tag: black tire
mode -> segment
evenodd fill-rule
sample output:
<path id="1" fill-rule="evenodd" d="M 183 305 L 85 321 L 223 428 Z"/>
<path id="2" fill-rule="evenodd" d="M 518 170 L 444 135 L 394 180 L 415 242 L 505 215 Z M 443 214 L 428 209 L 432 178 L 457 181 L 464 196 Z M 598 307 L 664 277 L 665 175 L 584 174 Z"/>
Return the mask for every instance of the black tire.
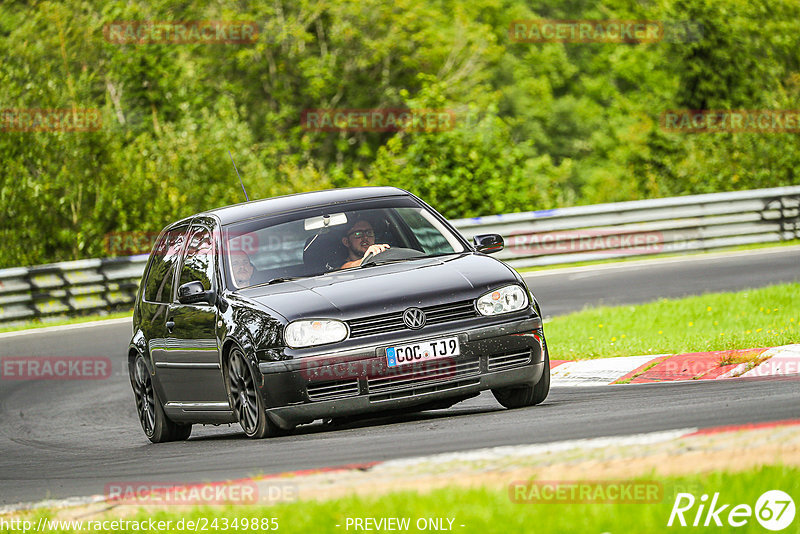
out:
<path id="1" fill-rule="evenodd" d="M 152 378 L 143 357 L 139 354 L 130 370 L 131 378 L 139 420 L 145 434 L 152 443 L 187 440 L 192 430 L 192 425 L 175 423 L 167 418 L 152 382 Z"/>
<path id="2" fill-rule="evenodd" d="M 503 406 L 508 409 L 512 409 L 537 405 L 544 401 L 548 397 L 550 386 L 550 377 L 549 352 L 546 347 L 546 343 L 543 343 L 545 356 L 543 373 L 539 380 L 534 384 L 529 384 L 500 389 L 493 389 L 492 392 L 497 401 Z"/>
<path id="3" fill-rule="evenodd" d="M 229 399 L 235 415 L 242 429 L 247 436 L 254 439 L 260 439 L 281 434 L 281 430 L 267 417 L 262 397 L 257 390 L 254 374 L 243 353 L 239 348 L 232 348 L 227 363 L 227 382 Z"/>

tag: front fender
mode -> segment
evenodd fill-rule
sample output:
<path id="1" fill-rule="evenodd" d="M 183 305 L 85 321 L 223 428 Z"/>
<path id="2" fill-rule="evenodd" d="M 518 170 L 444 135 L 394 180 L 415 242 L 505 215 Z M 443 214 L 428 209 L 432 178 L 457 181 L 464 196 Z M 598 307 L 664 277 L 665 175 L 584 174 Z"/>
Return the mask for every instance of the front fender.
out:
<path id="1" fill-rule="evenodd" d="M 236 342 L 247 354 L 255 357 L 256 361 L 263 359 L 272 361 L 283 358 L 283 329 L 287 321 L 277 313 L 265 308 L 250 300 L 237 295 L 233 294 L 226 297 L 230 305 L 225 312 L 220 314 L 224 330 L 220 334 L 221 346 L 225 347 L 227 342 Z"/>

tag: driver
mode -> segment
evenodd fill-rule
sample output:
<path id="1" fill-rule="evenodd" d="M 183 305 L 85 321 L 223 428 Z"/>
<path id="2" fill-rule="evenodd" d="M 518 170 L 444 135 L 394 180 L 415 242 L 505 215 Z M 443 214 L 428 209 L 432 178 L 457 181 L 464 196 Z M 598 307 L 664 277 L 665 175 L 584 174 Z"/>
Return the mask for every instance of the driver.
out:
<path id="1" fill-rule="evenodd" d="M 390 248 L 389 244 L 375 244 L 375 233 L 371 224 L 365 220 L 359 220 L 348 229 L 345 235 L 342 239 L 342 243 L 346 248 L 348 252 L 348 256 L 347 261 L 339 268 L 343 269 L 359 266 L 368 254 L 376 255 Z"/>

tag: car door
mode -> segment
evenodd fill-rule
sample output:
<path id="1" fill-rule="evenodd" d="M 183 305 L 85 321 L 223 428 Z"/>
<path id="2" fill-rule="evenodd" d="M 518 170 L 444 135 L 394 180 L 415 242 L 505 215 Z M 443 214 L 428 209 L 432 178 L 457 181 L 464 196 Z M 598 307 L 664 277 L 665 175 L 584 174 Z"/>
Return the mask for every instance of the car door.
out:
<path id="1" fill-rule="evenodd" d="M 161 402 L 167 403 L 174 399 L 174 384 L 180 377 L 175 375 L 175 371 L 163 365 L 168 359 L 167 331 L 166 324 L 169 309 L 174 297 L 176 266 L 180 257 L 189 227 L 188 223 L 169 229 L 161 235 L 151 254 L 149 270 L 144 284 L 143 295 L 140 307 L 142 320 L 140 325 L 148 343 L 148 350 L 155 369 L 156 379 L 155 383 Z"/>
<path id="2" fill-rule="evenodd" d="M 176 300 L 168 306 L 167 335 L 168 354 L 166 361 L 168 367 L 178 372 L 179 376 L 171 385 L 176 395 L 172 398 L 181 403 L 180 408 L 185 411 L 212 411 L 229 409 L 220 363 L 220 347 L 216 332 L 218 312 L 216 305 L 205 302 L 183 305 Z M 195 281 L 200 281 L 206 291 L 217 288 L 214 233 L 209 226 L 193 224 L 189 232 L 183 256 L 180 262 L 176 287 Z"/>

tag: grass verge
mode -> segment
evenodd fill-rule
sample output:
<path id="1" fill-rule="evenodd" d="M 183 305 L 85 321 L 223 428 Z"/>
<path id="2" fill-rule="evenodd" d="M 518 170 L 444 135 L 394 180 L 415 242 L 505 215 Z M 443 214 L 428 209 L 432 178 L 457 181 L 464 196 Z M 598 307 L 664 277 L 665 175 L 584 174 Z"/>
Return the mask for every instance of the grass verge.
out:
<path id="1" fill-rule="evenodd" d="M 641 477 L 636 479 L 640 485 L 654 483 L 662 488 L 651 502 L 617 503 L 575 503 L 546 501 L 530 502 L 531 493 L 515 490 L 517 481 L 509 480 L 509 487 L 500 489 L 451 487 L 426 493 L 397 492 L 375 497 L 349 497 L 326 501 L 307 501 L 263 507 L 232 506 L 215 508 L 194 508 L 183 511 L 142 511 L 126 520 L 171 522 L 165 532 L 182 532 L 196 529 L 188 527 L 187 522 L 199 523 L 198 531 L 220 531 L 225 517 L 229 530 L 250 531 L 267 529 L 250 529 L 254 518 L 258 525 L 271 518 L 277 519 L 278 531 L 284 533 L 340 533 L 365 530 L 354 528 L 353 519 L 408 518 L 408 532 L 422 531 L 418 526 L 437 524 L 449 531 L 461 533 L 481 533 L 536 532 L 541 534 L 573 532 L 673 532 L 681 529 L 676 519 L 671 528 L 667 526 L 678 493 L 692 493 L 696 503 L 683 514 L 689 530 L 699 530 L 692 526 L 701 504 L 701 495 L 708 495 L 699 522 L 702 531 L 711 498 L 719 492 L 716 506 L 729 505 L 719 516 L 723 527 L 711 526 L 710 531 L 765 532 L 755 516 L 757 501 L 764 492 L 777 489 L 786 492 L 798 502 L 797 481 L 800 477 L 800 469 L 794 467 L 766 466 L 736 473 L 720 472 L 678 477 Z M 733 507 L 741 504 L 750 506 L 751 516 L 737 519 L 747 523 L 737 529 L 728 525 L 728 515 Z M 107 532 L 112 530 L 87 528 L 86 524 L 95 518 L 84 518 L 84 531 Z M 39 517 L 53 517 L 47 511 L 28 517 L 35 525 Z M 796 532 L 800 519 L 796 518 L 783 532 Z M 770 508 L 776 516 L 783 506 L 771 503 Z M 131 528 L 121 528 L 113 532 L 138 532 Z M 242 518 L 247 518 L 247 528 L 241 529 Z M 72 532 L 76 530 L 53 529 L 54 532 Z M 183 519 L 183 529 L 174 528 Z M 112 518 L 113 510 L 102 518 Z M 761 507 L 762 516 L 768 515 Z M 236 520 L 237 528 L 230 527 Z"/>
<path id="2" fill-rule="evenodd" d="M 799 313 L 796 303 L 800 290 L 800 284 L 792 283 L 736 292 L 716 293 L 679 299 L 663 299 L 653 303 L 613 307 L 596 307 L 552 319 L 545 327 L 552 359 L 579 359 L 654 354 L 665 354 L 767 347 L 800 342 Z"/>

